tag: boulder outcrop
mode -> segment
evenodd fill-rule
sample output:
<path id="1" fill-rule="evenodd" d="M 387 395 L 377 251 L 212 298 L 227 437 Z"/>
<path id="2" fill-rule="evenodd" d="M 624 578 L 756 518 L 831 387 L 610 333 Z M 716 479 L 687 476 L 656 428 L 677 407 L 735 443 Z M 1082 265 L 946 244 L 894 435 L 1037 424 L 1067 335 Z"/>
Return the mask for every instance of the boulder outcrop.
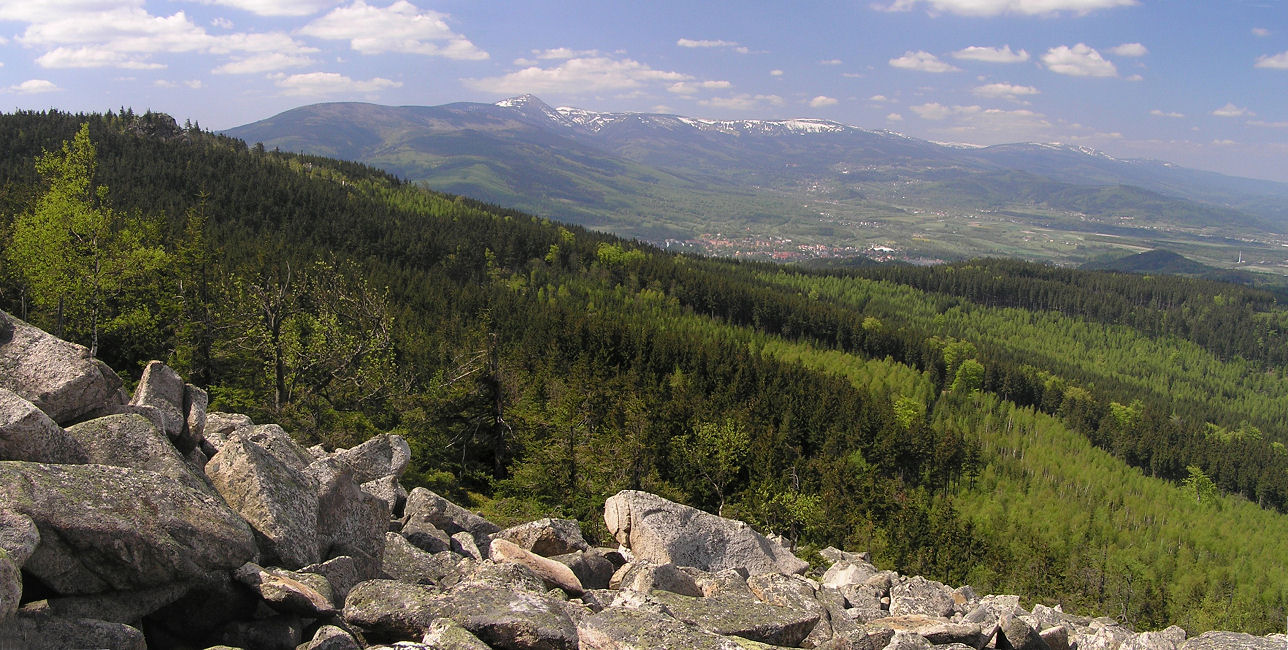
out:
<path id="1" fill-rule="evenodd" d="M 712 571 L 732 568 L 745 570 L 752 574 L 775 572 L 791 574 L 804 573 L 808 565 L 779 544 L 768 539 L 743 522 L 720 517 L 643 492 L 627 490 L 610 497 L 605 504 L 605 522 L 609 531 L 619 543 L 630 549 L 635 557 L 647 559 L 660 564 L 670 563 Z"/>
<path id="2" fill-rule="evenodd" d="M 91 357 L 86 347 L 59 339 L 4 312 L 0 312 L 0 387 L 13 392 L 30 402 L 60 425 L 67 425 L 121 403 L 122 399 L 118 392 L 122 385 L 121 379 L 103 363 Z"/>

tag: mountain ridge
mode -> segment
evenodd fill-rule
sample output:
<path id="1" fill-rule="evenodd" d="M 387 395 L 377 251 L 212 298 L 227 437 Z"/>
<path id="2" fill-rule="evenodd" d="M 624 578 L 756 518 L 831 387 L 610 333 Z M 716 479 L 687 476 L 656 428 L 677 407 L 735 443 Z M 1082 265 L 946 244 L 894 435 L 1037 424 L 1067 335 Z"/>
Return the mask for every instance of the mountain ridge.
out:
<path id="1" fill-rule="evenodd" d="M 1210 247 L 1229 237 L 1257 240 L 1270 261 L 1288 226 L 1288 184 L 1230 177 L 1151 160 L 1118 158 L 1088 147 L 1054 143 L 1016 143 L 978 147 L 936 143 L 885 130 L 872 130 L 822 119 L 718 120 L 665 114 L 597 111 L 567 106 L 553 107 L 531 94 L 489 104 L 461 102 L 432 107 L 339 103 L 309 105 L 223 132 L 254 144 L 363 162 L 437 189 L 654 242 L 673 239 L 704 243 L 703 234 L 738 233 L 749 241 L 728 252 L 703 244 L 705 252 L 743 255 L 758 249 L 800 252 L 804 246 L 824 247 L 829 255 L 852 255 L 867 249 L 894 248 L 906 257 L 957 258 L 1003 254 L 1064 263 L 1082 263 L 1125 244 L 1098 236 L 1044 237 L 1071 243 L 1053 251 L 1026 232 L 1036 226 L 1057 233 L 1096 231 L 1094 224 L 1129 228 L 1132 247 L 1153 248 L 1160 232 L 1185 241 L 1174 246 Z M 999 214 L 975 237 L 960 237 L 957 225 L 942 218 L 979 220 L 980 211 Z M 1223 250 L 1206 253 L 1205 263 L 1234 256 Z"/>

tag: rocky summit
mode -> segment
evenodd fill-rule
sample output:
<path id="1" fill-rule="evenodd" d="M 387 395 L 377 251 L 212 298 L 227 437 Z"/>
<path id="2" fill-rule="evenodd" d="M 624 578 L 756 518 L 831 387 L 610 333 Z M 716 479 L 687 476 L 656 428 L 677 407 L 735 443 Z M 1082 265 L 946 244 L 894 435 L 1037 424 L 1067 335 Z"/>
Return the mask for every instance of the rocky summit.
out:
<path id="1" fill-rule="evenodd" d="M 780 543 L 745 525 L 643 492 L 624 491 L 605 499 L 604 521 L 618 545 L 607 549 L 584 539 L 577 521 L 546 518 L 505 529 L 422 487 L 407 492 L 399 480 L 411 457 L 407 442 L 396 435 L 379 436 L 351 449 L 303 448 L 279 427 L 236 414 L 208 412 L 206 394 L 160 362 L 150 364 L 132 395 L 82 347 L 61 341 L 0 311 L 0 648 L 221 648 L 328 650 L 367 648 L 488 649 L 809 648 L 846 649 L 1187 650 L 1284 649 L 1285 636 L 1211 632 L 1191 637 L 1181 628 L 1136 633 L 1112 619 L 1083 617 L 1040 604 L 1026 610 L 1015 595 L 990 595 L 872 566 L 868 554 L 824 549 L 829 566 L 812 568 Z"/>

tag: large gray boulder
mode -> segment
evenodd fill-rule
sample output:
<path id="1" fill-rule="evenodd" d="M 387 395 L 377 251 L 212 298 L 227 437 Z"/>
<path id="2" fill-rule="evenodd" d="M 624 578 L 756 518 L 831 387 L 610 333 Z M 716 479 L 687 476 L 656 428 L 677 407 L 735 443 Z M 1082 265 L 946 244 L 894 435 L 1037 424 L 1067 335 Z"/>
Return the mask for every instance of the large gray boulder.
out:
<path id="1" fill-rule="evenodd" d="M 821 581 L 823 585 L 839 589 L 845 586 L 863 584 L 873 576 L 879 573 L 878 569 L 869 563 L 858 560 L 854 562 L 843 560 L 833 564 L 822 576 Z"/>
<path id="2" fill-rule="evenodd" d="M 86 347 L 59 339 L 0 310 L 0 387 L 12 391 L 33 404 L 60 425 L 68 424 L 117 404 L 122 381 L 109 367 L 90 357 Z"/>
<path id="3" fill-rule="evenodd" d="M 374 437 L 350 449 L 337 451 L 333 457 L 348 466 L 353 473 L 355 481 L 360 484 L 390 476 L 400 477 L 404 472 L 410 460 L 410 447 L 406 440 L 400 436 L 392 434 L 383 434 Z"/>
<path id="4" fill-rule="evenodd" d="M 585 551 L 555 556 L 551 558 L 568 566 L 586 589 L 607 589 L 610 581 L 617 569 L 600 549 L 592 548 Z"/>
<path id="5" fill-rule="evenodd" d="M 446 650 L 490 650 L 492 649 L 458 623 L 449 618 L 440 618 L 433 621 L 421 641 L 432 648 Z"/>
<path id="6" fill-rule="evenodd" d="M 385 502 L 390 512 L 397 516 L 401 517 L 408 493 L 399 482 L 398 477 L 391 475 L 362 483 L 360 487 L 365 492 Z"/>
<path id="7" fill-rule="evenodd" d="M 1130 641 L 1124 644 L 1120 650 L 1176 650 L 1186 641 L 1187 632 L 1178 626 L 1171 626 L 1163 630 L 1143 632 Z"/>
<path id="8" fill-rule="evenodd" d="M 639 560 L 622 566 L 610 579 L 608 587 L 626 591 L 630 591 L 648 594 L 658 590 L 690 596 L 699 597 L 705 596 L 703 590 L 694 577 L 673 564 L 657 564 L 647 560 Z"/>
<path id="9" fill-rule="evenodd" d="M 292 439 L 289 434 L 279 426 L 274 424 L 256 425 L 236 430 L 248 441 L 257 445 L 286 466 L 298 471 L 302 471 L 315 460 L 311 454 Z"/>
<path id="10" fill-rule="evenodd" d="M 130 402 L 130 406 L 151 408 L 159 417 L 160 427 L 171 440 L 178 441 L 184 438 L 187 430 L 187 415 L 184 406 L 185 383 L 177 372 L 160 361 L 151 361 L 146 365 Z M 193 444 L 183 445 L 184 449 L 192 448 Z"/>
<path id="11" fill-rule="evenodd" d="M 187 463 L 165 434 L 141 414 L 118 414 L 93 419 L 68 427 L 66 432 L 78 441 L 92 463 L 152 471 L 169 477 L 196 490 L 210 492 L 212 487 L 203 475 L 197 475 L 198 469 Z"/>
<path id="12" fill-rule="evenodd" d="M 420 640 L 436 619 L 450 618 L 491 647 L 542 650 L 571 650 L 577 648 L 577 630 L 560 601 L 543 595 L 480 583 L 462 583 L 445 593 L 429 587 L 384 580 L 372 580 L 357 585 L 350 592 L 344 608 L 344 619 L 366 631 L 369 641 Z"/>
<path id="13" fill-rule="evenodd" d="M 773 572 L 791 574 L 804 573 L 809 564 L 795 557 L 785 548 L 753 530 L 746 523 L 720 517 L 641 491 L 625 490 L 611 497 L 605 503 L 605 523 L 618 542 L 630 548 L 635 557 L 647 559 L 660 564 L 671 563 L 714 572 L 729 568 L 744 568 L 752 575 Z"/>
<path id="14" fill-rule="evenodd" d="M 31 519 L 37 525 L 41 541 L 22 568 L 59 594 L 82 594 L 136 589 L 201 579 L 212 572 L 234 569 L 255 556 L 254 540 L 249 526 L 215 497 L 192 489 L 157 473 L 100 465 L 55 465 L 8 461 L 0 462 L 0 502 Z"/>
<path id="15" fill-rule="evenodd" d="M 462 575 L 468 572 L 471 567 L 463 566 L 463 558 L 449 551 L 441 551 L 437 553 L 429 553 L 413 545 L 397 533 L 387 532 L 382 559 L 382 574 L 388 578 L 414 584 L 442 584 L 446 581 L 453 584 L 459 581 Z"/>
<path id="16" fill-rule="evenodd" d="M 361 627 L 369 641 L 382 642 L 420 639 L 439 614 L 437 608 L 442 592 L 430 586 L 410 584 L 394 580 L 368 580 L 355 585 L 347 595 L 343 612 L 344 619 L 348 624 Z"/>
<path id="17" fill-rule="evenodd" d="M 495 537 L 504 539 L 541 556 L 550 557 L 586 550 L 590 547 L 582 535 L 579 523 L 575 520 L 565 519 L 544 518 L 539 520 L 508 528 L 497 533 Z"/>
<path id="18" fill-rule="evenodd" d="M 267 569 L 253 563 L 246 563 L 233 574 L 234 579 L 250 588 L 274 610 L 286 614 L 294 614 L 309 618 L 320 618 L 336 613 L 329 583 L 319 574 L 292 572 L 280 569 Z"/>
<path id="19" fill-rule="evenodd" d="M 297 568 L 320 561 L 318 537 L 318 505 L 317 486 L 314 480 L 300 469 L 289 466 L 249 438 L 247 428 L 231 433 L 221 450 L 204 468 L 215 487 L 231 507 L 253 527 L 265 557 L 263 562 L 289 568 Z"/>
<path id="20" fill-rule="evenodd" d="M 1018 650 L 1048 650 L 1048 644 L 1040 637 L 1040 633 L 1019 617 L 1013 616 L 1006 616 L 1001 619 L 998 635 L 998 644 Z"/>
<path id="21" fill-rule="evenodd" d="M 204 442 L 216 451 L 222 447 L 228 435 L 239 428 L 255 426 L 252 420 L 248 415 L 222 412 L 206 412 L 203 433 Z"/>
<path id="22" fill-rule="evenodd" d="M 734 597 L 689 597 L 662 591 L 654 591 L 649 596 L 666 607 L 678 620 L 724 636 L 737 636 L 754 641 L 782 646 L 797 647 L 811 632 L 821 619 L 819 613 L 766 604 L 753 599 Z"/>
<path id="23" fill-rule="evenodd" d="M 460 532 L 467 532 L 475 539 L 477 546 L 481 549 L 489 548 L 492 535 L 500 531 L 499 527 L 476 514 L 457 505 L 429 490 L 419 487 L 412 490 L 407 499 L 403 521 L 404 529 L 423 523 L 431 525 L 451 535 Z"/>
<path id="24" fill-rule="evenodd" d="M 555 560 L 543 557 L 520 547 L 507 540 L 498 538 L 493 540 L 490 549 L 490 559 L 495 562 L 513 562 L 525 566 L 540 578 L 547 587 L 561 589 L 571 596 L 579 596 L 585 590 L 579 579 L 568 566 Z"/>
<path id="25" fill-rule="evenodd" d="M 28 516 L 0 505 L 0 550 L 4 550 L 12 562 L 20 568 L 34 552 L 40 542 L 40 532 L 34 521 Z"/>
<path id="26" fill-rule="evenodd" d="M 747 581 L 748 587 L 758 600 L 767 604 L 818 615 L 819 621 L 801 645 L 813 647 L 831 638 L 833 634 L 828 609 L 818 598 L 814 583 L 802 576 L 768 573 L 750 577 Z"/>
<path id="27" fill-rule="evenodd" d="M 0 627 L 0 648 L 8 649 L 49 648 L 103 648 L 113 650 L 146 650 L 147 646 L 144 635 L 140 630 L 123 624 L 87 619 L 64 618 L 46 613 L 35 613 L 21 612 Z"/>
<path id="28" fill-rule="evenodd" d="M 77 619 L 91 619 L 123 624 L 138 627 L 144 617 L 182 598 L 193 585 L 186 583 L 172 583 L 155 587 L 135 590 L 107 592 L 97 594 L 57 597 L 25 605 L 24 610 L 45 612 L 62 618 Z"/>
<path id="29" fill-rule="evenodd" d="M 597 614 L 581 621 L 577 629 L 581 650 L 651 650 L 660 648 L 671 649 L 716 650 L 739 650 L 742 646 L 730 639 L 668 617 L 655 614 L 644 610 L 619 607 L 607 607 Z"/>
<path id="30" fill-rule="evenodd" d="M 69 435 L 46 414 L 33 404 L 12 391 L 0 387 L 0 460 L 15 460 L 63 464 L 82 464 L 88 462 L 88 458 L 75 438 Z"/>
<path id="31" fill-rule="evenodd" d="M 1244 633 L 1216 631 L 1211 631 L 1187 640 L 1179 646 L 1179 650 L 1282 650 L 1286 643 L 1284 634 L 1273 634 L 1263 637 L 1259 637 Z"/>
<path id="32" fill-rule="evenodd" d="M 305 471 L 317 488 L 316 498 L 317 508 L 317 544 L 322 559 L 343 556 L 353 557 L 361 574 L 368 578 L 378 577 L 384 550 L 385 533 L 390 521 L 391 513 L 387 502 L 361 489 L 348 467 L 335 458 L 324 458 L 309 465 Z"/>
<path id="33" fill-rule="evenodd" d="M 890 592 L 890 615 L 895 616 L 910 614 L 944 617 L 951 616 L 954 610 L 953 590 L 942 583 L 925 579 L 920 576 L 914 576 L 893 585 Z"/>
<path id="34" fill-rule="evenodd" d="M 22 593 L 22 582 L 19 565 L 15 563 L 4 549 L 0 547 L 0 627 L 17 612 Z"/>

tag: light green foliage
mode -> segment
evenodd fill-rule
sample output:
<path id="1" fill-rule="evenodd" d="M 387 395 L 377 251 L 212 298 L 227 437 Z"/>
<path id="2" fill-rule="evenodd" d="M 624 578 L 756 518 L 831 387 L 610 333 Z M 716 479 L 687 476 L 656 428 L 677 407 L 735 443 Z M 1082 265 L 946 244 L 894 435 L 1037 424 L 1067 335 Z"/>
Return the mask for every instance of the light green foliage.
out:
<path id="1" fill-rule="evenodd" d="M 951 387 L 951 391 L 956 394 L 968 394 L 979 391 L 983 384 L 985 369 L 978 361 L 968 358 L 961 362 L 956 371 L 954 380 Z"/>
<path id="2" fill-rule="evenodd" d="M 1140 419 L 1142 406 L 1137 402 L 1129 406 L 1121 404 L 1117 402 L 1111 402 L 1109 406 L 1109 411 L 1111 416 L 1115 421 L 1119 427 L 1125 430 L 1131 430 L 1136 426 Z"/>
<path id="3" fill-rule="evenodd" d="M 45 153 L 35 163 L 46 188 L 32 209 L 16 217 L 6 256 L 20 276 L 35 305 L 48 315 L 45 320 L 57 334 L 86 342 L 96 355 L 101 331 L 156 329 L 156 306 L 147 302 L 161 292 L 154 275 L 167 264 L 168 256 L 159 244 L 159 222 L 117 212 L 106 203 L 107 188 L 93 185 L 96 168 L 96 152 L 87 123 L 59 150 Z"/>
<path id="4" fill-rule="evenodd" d="M 949 336 L 943 345 L 943 355 L 948 376 L 956 376 L 959 368 L 965 361 L 975 359 L 977 355 L 977 350 L 974 344 L 968 341 L 955 339 Z"/>
<path id="5" fill-rule="evenodd" d="M 783 489 L 764 483 L 757 485 L 750 500 L 751 509 L 747 516 L 759 529 L 776 533 L 785 536 L 794 547 L 800 540 L 817 522 L 822 513 L 819 496 L 805 493 L 797 489 L 791 488 Z"/>
<path id="6" fill-rule="evenodd" d="M 730 486 L 739 476 L 748 453 L 750 438 L 748 430 L 730 417 L 718 422 L 704 422 L 697 425 L 691 433 L 674 440 L 674 447 L 682 464 L 686 466 L 714 491 L 719 502 L 717 512 L 722 513 Z"/>
<path id="7" fill-rule="evenodd" d="M 892 407 L 896 421 L 905 429 L 910 429 L 917 420 L 924 418 L 925 410 L 925 406 L 916 398 L 904 396 L 900 396 L 894 400 Z"/>
<path id="8" fill-rule="evenodd" d="M 643 252 L 637 249 L 626 250 L 619 244 L 601 243 L 596 252 L 597 258 L 601 264 L 610 267 L 619 267 L 645 260 L 646 256 Z"/>
<path id="9" fill-rule="evenodd" d="M 1182 481 L 1182 485 L 1187 494 L 1194 498 L 1196 503 L 1213 502 L 1218 492 L 1215 484 L 1199 467 L 1191 465 L 1186 467 L 1189 476 Z"/>

